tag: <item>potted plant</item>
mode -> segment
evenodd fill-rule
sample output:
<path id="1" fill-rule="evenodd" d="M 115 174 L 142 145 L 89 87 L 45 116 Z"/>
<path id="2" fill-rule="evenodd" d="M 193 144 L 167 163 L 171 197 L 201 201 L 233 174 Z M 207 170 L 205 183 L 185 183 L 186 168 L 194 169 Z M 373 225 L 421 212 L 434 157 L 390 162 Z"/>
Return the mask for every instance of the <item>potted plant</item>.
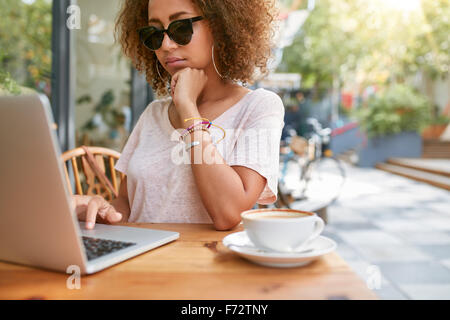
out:
<path id="1" fill-rule="evenodd" d="M 366 106 L 358 110 L 357 115 L 361 127 L 366 134 L 367 138 L 358 155 L 359 158 L 358 165 L 363 167 L 374 166 L 377 162 L 382 162 L 391 157 L 420 157 L 422 153 L 422 140 L 420 133 L 429 122 L 430 116 L 430 104 L 424 96 L 414 91 L 411 87 L 401 84 L 395 84 L 370 98 Z"/>
<path id="2" fill-rule="evenodd" d="M 17 83 L 11 76 L 9 72 L 7 72 L 0 70 L 0 96 L 20 95 L 33 94 L 37 92 L 34 89 L 22 86 Z"/>
<path id="3" fill-rule="evenodd" d="M 21 93 L 21 89 L 19 85 L 14 81 L 9 73 L 4 71 L 0 70 L 0 95 L 17 95 Z"/>
<path id="4" fill-rule="evenodd" d="M 102 95 L 99 102 L 95 105 L 94 109 L 95 113 L 93 117 L 82 126 L 80 130 L 82 134 L 81 140 L 81 144 L 87 145 L 96 144 L 109 144 L 119 139 L 121 135 L 124 135 L 123 128 L 125 121 L 125 116 L 123 112 L 119 110 L 114 106 L 115 98 L 113 90 L 107 90 Z M 77 99 L 77 104 L 80 104 L 92 102 L 92 98 L 87 95 Z M 100 141 L 98 138 L 103 136 L 100 131 L 106 131 L 109 141 Z"/>
<path id="5" fill-rule="evenodd" d="M 450 123 L 450 118 L 445 115 L 441 114 L 436 116 L 431 120 L 431 121 L 430 125 L 425 128 L 422 133 L 422 138 L 428 140 L 438 140 L 441 136 L 447 127 Z"/>

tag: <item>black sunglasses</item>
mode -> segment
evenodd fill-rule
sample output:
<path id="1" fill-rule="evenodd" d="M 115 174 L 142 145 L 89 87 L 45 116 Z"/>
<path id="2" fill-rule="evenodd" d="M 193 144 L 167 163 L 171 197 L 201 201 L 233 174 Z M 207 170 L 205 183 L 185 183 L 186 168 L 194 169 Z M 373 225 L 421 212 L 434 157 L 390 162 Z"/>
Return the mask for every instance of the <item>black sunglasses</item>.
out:
<path id="1" fill-rule="evenodd" d="M 174 21 L 170 23 L 167 29 L 159 29 L 153 26 L 149 26 L 138 29 L 138 32 L 140 39 L 145 46 L 151 50 L 158 50 L 162 45 L 164 37 L 164 33 L 167 33 L 170 39 L 180 45 L 187 45 L 191 41 L 193 33 L 193 22 L 199 21 L 204 18 L 201 16 L 196 17 Z"/>

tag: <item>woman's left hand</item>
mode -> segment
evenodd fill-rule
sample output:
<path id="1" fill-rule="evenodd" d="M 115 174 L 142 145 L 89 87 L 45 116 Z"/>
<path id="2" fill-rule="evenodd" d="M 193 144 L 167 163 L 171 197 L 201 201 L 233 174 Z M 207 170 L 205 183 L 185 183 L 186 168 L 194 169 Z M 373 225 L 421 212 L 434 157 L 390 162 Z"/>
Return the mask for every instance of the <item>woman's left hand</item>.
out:
<path id="1" fill-rule="evenodd" d="M 171 94 L 176 108 L 179 114 L 189 114 L 192 112 L 199 112 L 195 107 L 195 110 L 190 110 L 197 104 L 197 100 L 200 94 L 203 90 L 206 84 L 208 79 L 204 71 L 199 69 L 195 69 L 187 67 L 177 72 L 172 76 L 171 87 L 172 89 Z"/>

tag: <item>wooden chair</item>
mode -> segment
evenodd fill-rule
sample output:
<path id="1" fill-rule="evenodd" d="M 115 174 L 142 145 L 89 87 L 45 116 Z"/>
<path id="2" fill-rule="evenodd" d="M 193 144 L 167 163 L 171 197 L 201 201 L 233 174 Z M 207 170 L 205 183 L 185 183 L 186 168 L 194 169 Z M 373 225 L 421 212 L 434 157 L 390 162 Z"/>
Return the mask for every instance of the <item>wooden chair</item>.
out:
<path id="1" fill-rule="evenodd" d="M 64 152 L 61 156 L 64 164 L 65 175 L 71 194 L 73 194 L 68 172 L 68 161 L 72 165 L 75 182 L 76 194 L 83 195 L 102 195 L 106 200 L 110 201 L 118 195 L 120 183 L 117 180 L 118 172 L 121 181 L 125 175 L 116 171 L 114 167 L 115 163 L 120 157 L 120 153 L 110 149 L 99 147 L 87 147 L 84 146 Z M 109 177 L 107 176 L 106 169 L 109 169 Z M 80 175 L 80 171 L 84 172 L 84 176 Z M 84 192 L 83 187 L 84 185 L 86 190 Z"/>

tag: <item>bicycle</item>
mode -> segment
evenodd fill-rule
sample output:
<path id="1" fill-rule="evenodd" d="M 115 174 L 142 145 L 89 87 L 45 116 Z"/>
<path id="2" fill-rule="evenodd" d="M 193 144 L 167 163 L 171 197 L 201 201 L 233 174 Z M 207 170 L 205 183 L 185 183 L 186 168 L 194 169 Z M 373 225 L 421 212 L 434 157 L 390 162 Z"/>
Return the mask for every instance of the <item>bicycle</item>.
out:
<path id="1" fill-rule="evenodd" d="M 306 210 L 313 210 L 314 205 L 326 215 L 326 208 L 337 200 L 344 183 L 346 175 L 343 167 L 340 161 L 334 157 L 330 148 L 331 136 L 331 129 L 322 127 L 318 120 L 313 118 L 308 118 L 307 123 L 313 127 L 309 139 L 299 136 L 293 127 L 288 130 L 289 134 L 285 141 L 281 144 L 280 153 L 280 159 L 282 163 L 281 172 L 278 184 L 278 198 L 275 203 L 275 207 L 282 208 L 304 207 L 309 200 L 310 207 Z M 287 176 L 288 169 L 293 173 Z"/>

